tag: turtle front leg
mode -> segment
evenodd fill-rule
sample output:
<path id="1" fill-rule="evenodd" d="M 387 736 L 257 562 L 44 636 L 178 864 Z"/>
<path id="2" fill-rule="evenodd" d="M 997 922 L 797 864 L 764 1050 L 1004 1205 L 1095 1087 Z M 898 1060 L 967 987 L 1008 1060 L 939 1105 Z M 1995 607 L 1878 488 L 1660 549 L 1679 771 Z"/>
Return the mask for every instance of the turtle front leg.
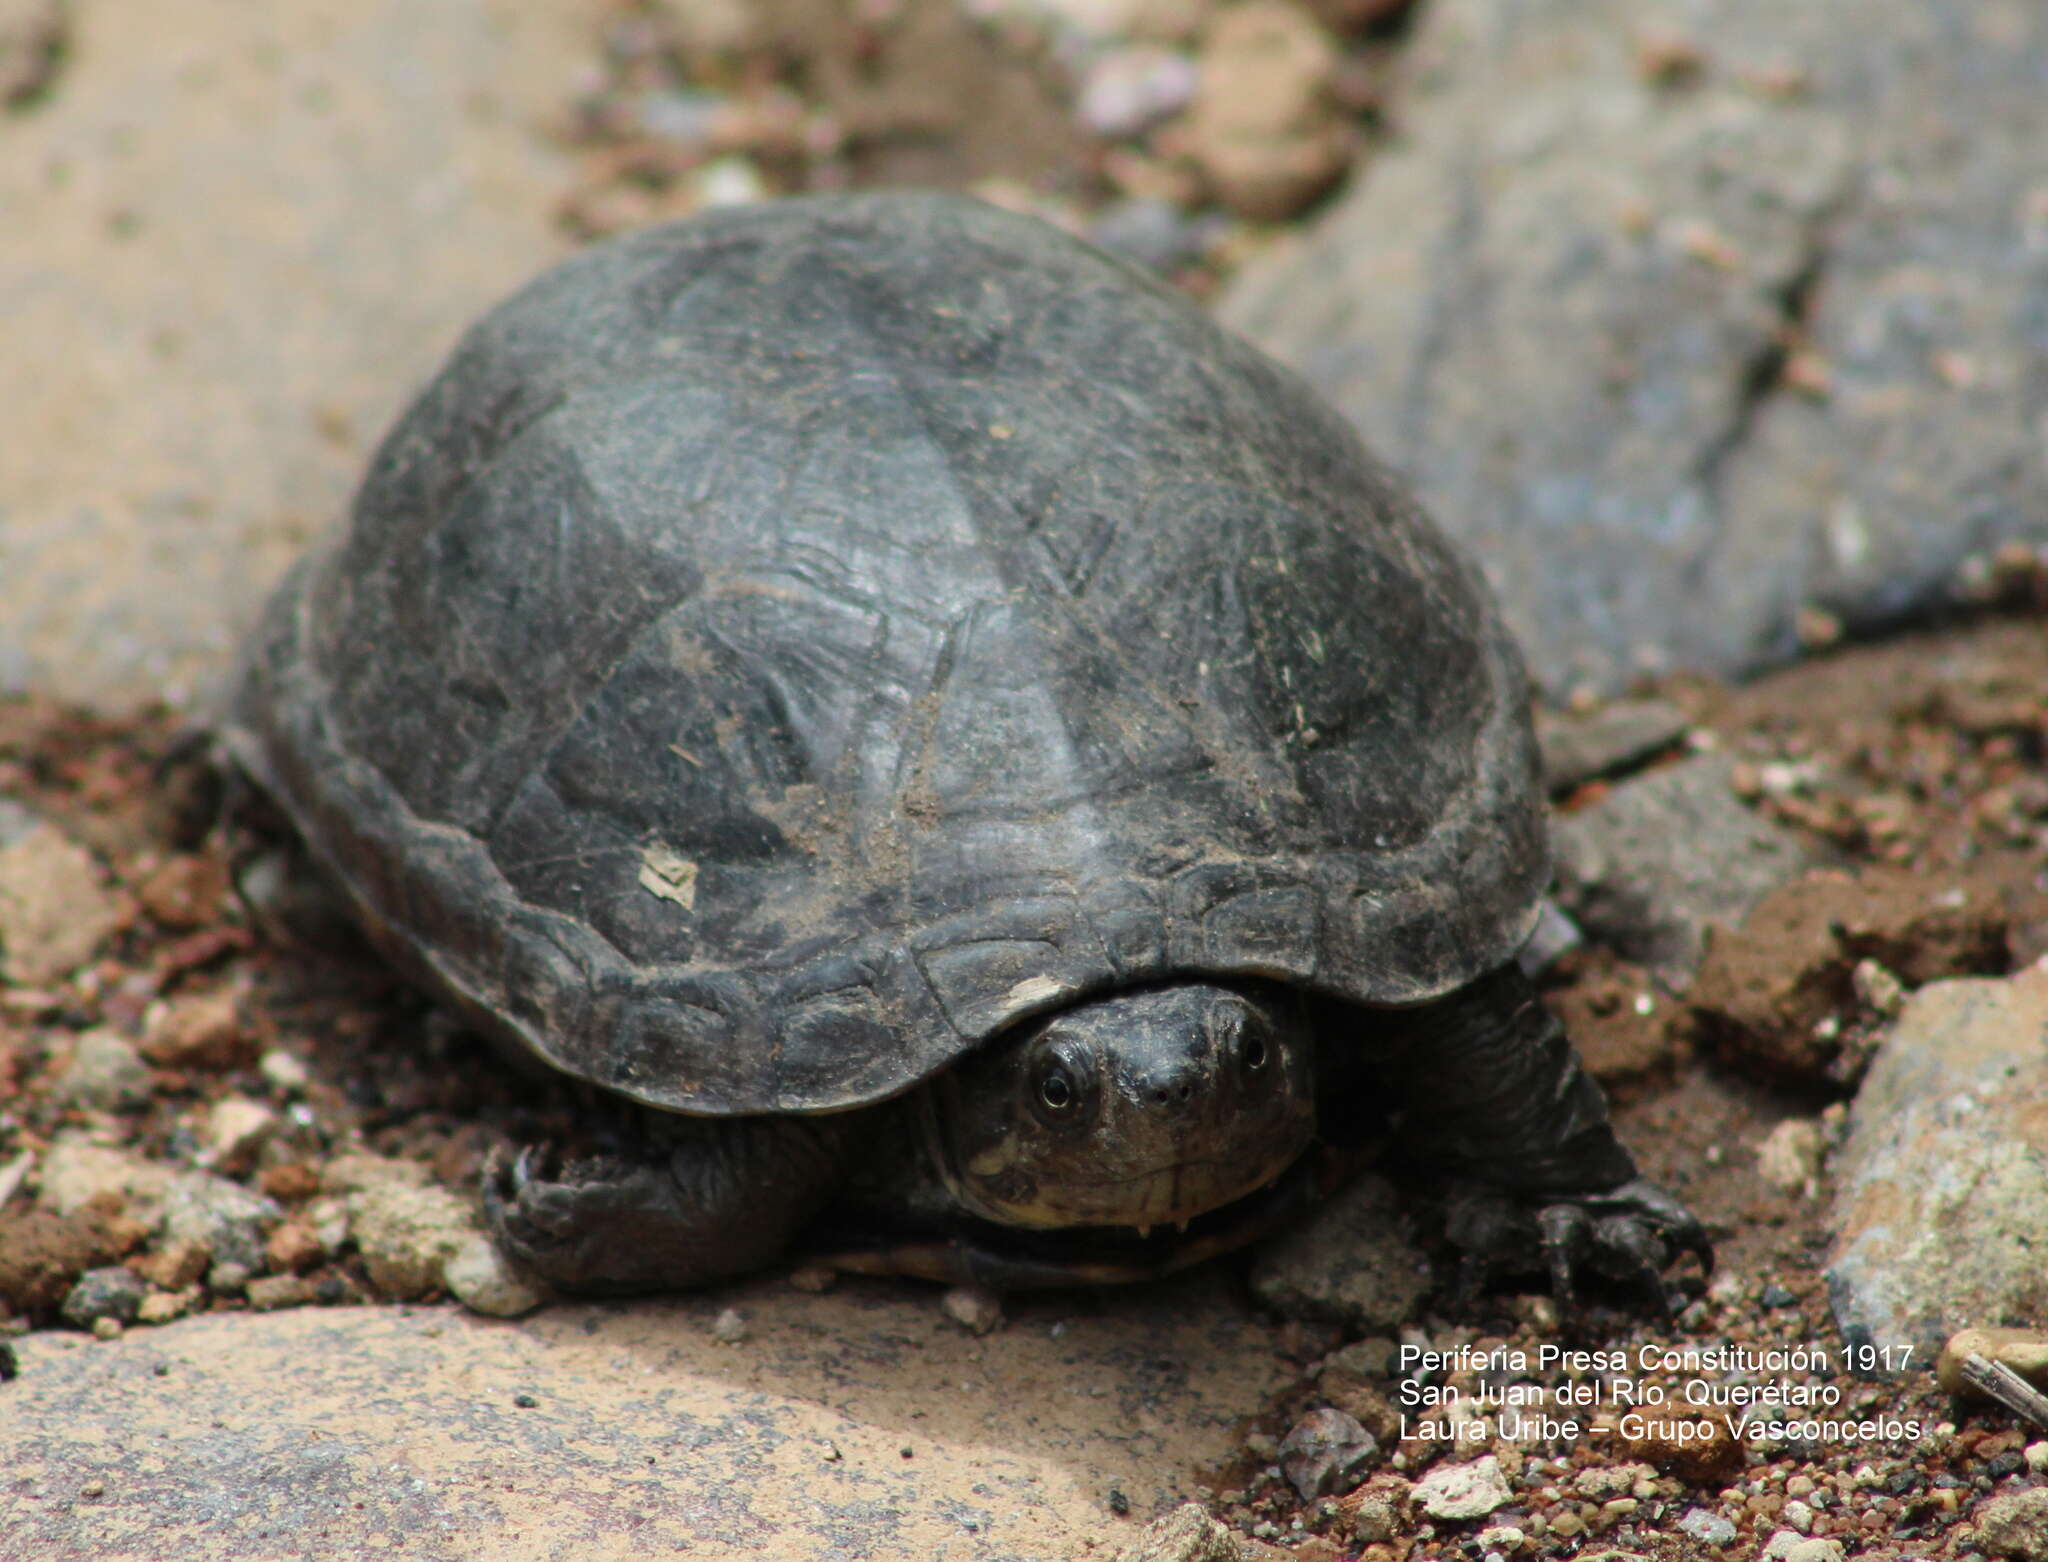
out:
<path id="1" fill-rule="evenodd" d="M 674 1118 L 666 1118 L 629 1151 L 565 1158 L 532 1147 L 485 1178 L 486 1214 L 499 1245 L 514 1259 L 565 1292 L 617 1294 L 685 1289 L 757 1269 L 773 1261 L 838 1188 L 846 1170 L 845 1134 L 840 1118 Z"/>
<path id="2" fill-rule="evenodd" d="M 1583 1070 L 1561 1026 L 1521 970 L 1510 964 L 1440 1002 L 1402 1015 L 1405 1042 L 1395 1069 L 1405 1106 L 1398 1130 L 1405 1155 L 1450 1177 L 1447 1234 L 1462 1251 L 1460 1290 L 1473 1293 L 1491 1273 L 1545 1267 L 1562 1310 L 1575 1306 L 1577 1274 L 1586 1267 L 1639 1286 L 1666 1315 L 1675 1301 L 1661 1277 L 1666 1266 L 1689 1251 L 1710 1271 L 1713 1251 L 1698 1220 L 1672 1196 L 1640 1176 L 1633 1158 L 1612 1131 L 1603 1092 Z"/>

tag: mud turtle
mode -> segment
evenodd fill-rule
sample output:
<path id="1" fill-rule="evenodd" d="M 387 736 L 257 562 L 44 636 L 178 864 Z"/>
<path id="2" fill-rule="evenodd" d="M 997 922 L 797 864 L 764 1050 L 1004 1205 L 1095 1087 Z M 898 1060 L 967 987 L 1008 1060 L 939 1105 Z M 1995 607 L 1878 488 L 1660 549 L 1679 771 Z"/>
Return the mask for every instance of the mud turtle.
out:
<path id="1" fill-rule="evenodd" d="M 684 1287 L 807 1247 L 846 1262 L 1007 1285 L 1156 1274 L 1243 1239 L 1312 1191 L 1330 1150 L 1385 1131 L 1462 1188 L 1451 1233 L 1479 1263 L 1547 1261 L 1562 1285 L 1580 1261 L 1650 1280 L 1700 1229 L 1636 1171 L 1564 1037 L 1515 967 L 1550 869 L 1522 665 L 1479 578 L 1340 420 L 1292 377 L 1151 280 L 1038 222 L 957 197 L 899 194 L 809 199 L 717 213 L 596 246 L 548 272 L 477 325 L 376 454 L 347 530 L 290 574 L 249 646 L 227 737 L 385 945 L 497 1039 L 628 1102 L 594 1148 L 526 1155 L 491 1180 L 491 1213 L 505 1246 L 557 1284 L 588 1290 Z"/>

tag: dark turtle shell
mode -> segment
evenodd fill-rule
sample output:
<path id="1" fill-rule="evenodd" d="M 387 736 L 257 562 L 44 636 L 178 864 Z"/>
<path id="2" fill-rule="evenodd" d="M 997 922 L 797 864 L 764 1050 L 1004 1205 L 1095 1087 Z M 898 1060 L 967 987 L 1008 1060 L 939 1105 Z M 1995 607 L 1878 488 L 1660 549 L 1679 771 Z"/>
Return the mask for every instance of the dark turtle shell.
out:
<path id="1" fill-rule="evenodd" d="M 902 1092 L 1015 1019 L 1105 989 L 1195 973 L 1281 978 L 1372 1005 L 1438 996 L 1510 957 L 1530 926 L 1549 863 L 1520 663 L 1481 581 L 1339 419 L 1293 377 L 1154 282 L 1037 221 L 946 195 L 816 197 L 711 215 L 602 244 L 551 270 L 478 324 L 377 453 L 347 531 L 289 575 L 248 651 L 228 737 L 373 923 L 468 1009 L 560 1069 L 651 1104 L 709 1114 L 839 1109 Z"/>

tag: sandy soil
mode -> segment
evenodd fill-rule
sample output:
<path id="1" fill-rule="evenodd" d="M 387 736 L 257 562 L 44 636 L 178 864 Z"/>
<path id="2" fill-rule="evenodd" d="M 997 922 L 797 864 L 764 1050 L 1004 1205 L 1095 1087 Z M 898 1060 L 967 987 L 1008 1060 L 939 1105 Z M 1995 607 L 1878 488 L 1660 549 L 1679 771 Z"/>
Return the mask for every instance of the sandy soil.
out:
<path id="1" fill-rule="evenodd" d="M 347 942 L 318 949 L 280 940 L 250 913 L 232 880 L 264 843 L 245 826 L 219 824 L 219 781 L 175 720 L 160 711 L 110 718 L 26 698 L 0 705 L 0 787 L 93 853 L 120 908 L 100 957 L 66 980 L 0 989 L 0 1167 L 41 1152 L 65 1129 L 92 1128 L 169 1167 L 204 1165 L 277 1198 L 289 1215 L 267 1267 L 303 1281 L 295 1300 L 333 1303 L 377 1297 L 359 1256 L 308 1241 L 302 1218 L 335 1155 L 364 1150 L 424 1162 L 435 1180 L 469 1192 L 492 1150 L 565 1130 L 575 1104 L 560 1086 L 519 1076 Z M 1692 744 L 1722 747 L 1755 772 L 1755 806 L 1830 843 L 1847 869 L 1878 865 L 1924 887 L 1989 877 L 2024 893 L 1988 900 L 1968 936 L 1903 920 L 1879 930 L 1902 981 L 2004 968 L 2037 952 L 2048 803 L 2037 772 L 2048 721 L 2048 646 L 2039 609 L 2018 608 L 1899 642 L 1842 649 L 1739 692 L 1693 683 L 1666 690 L 1697 722 Z M 1552 991 L 1617 1100 L 1622 1127 L 1652 1173 L 1702 1213 L 1719 1247 L 1722 1277 L 1680 1318 L 1676 1336 L 1690 1343 L 1835 1344 L 1821 1277 L 1824 1199 L 1761 1178 L 1756 1150 L 1778 1123 L 1830 1114 L 1853 1090 L 1860 1040 L 1878 1025 L 1853 994 L 1853 951 L 1842 952 L 1833 1045 L 1736 1031 L 1710 1008 L 1730 956 L 1710 947 L 1707 976 L 1682 996 L 1597 947 L 1567 957 Z M 1569 1554 L 1584 1536 L 1567 1515 L 1585 1509 L 1607 1544 L 1640 1549 L 1695 1505 L 1732 1518 L 1750 1555 L 1808 1481 L 1839 1495 L 1813 1517 L 1814 1533 L 1879 1531 L 1937 1550 L 1978 1491 L 2015 1464 L 2022 1440 L 2003 1412 L 1952 1407 L 1916 1372 L 1903 1385 L 1849 1388 L 1869 1408 L 1947 1428 L 1917 1443 L 1804 1445 L 1690 1468 L 1682 1450 L 1587 1437 L 1556 1453 L 1556 1499 L 1508 1512 L 1547 1524 L 1538 1554 Z M 1305 1410 L 1336 1401 L 1384 1435 L 1393 1382 L 1346 1382 L 1321 1363 L 1346 1343 L 1340 1331 L 1297 1323 L 1289 1335 L 1305 1374 L 1249 1432 L 1243 1460 L 1204 1475 L 1216 1509 L 1247 1532 L 1303 1544 L 1305 1557 L 1358 1554 L 1344 1503 L 1303 1504 L 1274 1470 L 1274 1447 Z M 245 1296 L 215 1293 L 119 1209 L 88 1208 L 61 1222 L 16 1200 L 0 1218 L 0 1281 L 17 1327 L 50 1320 L 78 1271 L 119 1259 L 198 1311 L 242 1308 Z M 1422 1319 L 1432 1347 L 1561 1344 L 1608 1350 L 1669 1337 L 1608 1295 L 1565 1335 L 1544 1299 L 1500 1294 L 1473 1315 Z M 130 1041 L 148 1066 L 138 1096 L 112 1111 L 66 1098 L 80 1037 L 107 1031 Z M 1811 951 L 1792 931 L 1745 952 L 1741 979 L 1770 994 L 1810 977 Z M 265 1107 L 269 1125 L 224 1158 L 209 1114 L 229 1098 Z M 1578 1468 L 1609 1468 L 1625 1455 L 1663 1468 L 1596 1502 L 1569 1488 Z M 1404 1476 L 1483 1449 L 1388 1438 Z M 1385 1556 L 1439 1541 L 1413 1516 Z M 1841 876 L 1841 902 L 1868 919 L 1873 900 Z M 1841 921 L 1826 892 L 1803 902 L 1810 917 Z"/>

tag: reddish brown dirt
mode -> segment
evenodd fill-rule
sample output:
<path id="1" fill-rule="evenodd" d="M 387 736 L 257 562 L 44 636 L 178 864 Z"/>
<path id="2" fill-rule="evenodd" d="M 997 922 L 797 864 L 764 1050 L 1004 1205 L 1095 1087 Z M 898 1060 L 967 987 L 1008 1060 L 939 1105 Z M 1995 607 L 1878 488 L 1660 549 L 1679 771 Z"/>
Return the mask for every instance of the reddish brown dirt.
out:
<path id="1" fill-rule="evenodd" d="M 1774 1125 L 1847 1098 L 1886 993 L 1855 970 L 1873 960 L 1906 988 L 1947 973 L 2000 971 L 2040 951 L 2048 802 L 2038 771 L 2048 730 L 2048 641 L 2042 616 L 1994 617 L 1888 645 L 1845 649 L 1737 692 L 1690 684 L 1671 690 L 1708 734 L 1755 772 L 1754 805 L 1835 845 L 1844 865 L 1773 896 L 1743 932 L 1715 938 L 1704 976 L 1682 997 L 1602 950 L 1582 951 L 1560 968 L 1553 997 L 1618 1100 L 1621 1126 L 1650 1173 L 1685 1198 L 1711 1226 L 1728 1279 L 1682 1321 L 1682 1339 L 1799 1345 L 1833 1341 L 1820 1277 L 1823 1204 L 1760 1181 L 1754 1150 Z M 333 1155 L 363 1148 L 425 1162 L 441 1181 L 471 1189 L 493 1148 L 562 1132 L 571 1118 L 566 1091 L 520 1077 L 348 943 L 312 951 L 260 934 L 231 885 L 233 862 L 252 842 L 216 827 L 218 781 L 165 714 L 111 718 L 21 698 L 0 705 L 0 790 L 92 850 L 127 908 L 98 957 L 60 984 L 0 989 L 0 1168 L 80 1127 L 174 1167 L 195 1165 L 196 1129 L 209 1105 L 234 1094 L 300 1113 L 245 1162 L 215 1168 L 303 1212 Z M 1953 1549 L 1946 1538 L 2020 1446 L 2004 1412 L 1953 1406 L 1918 1378 L 1904 1388 L 1856 1389 L 1885 1411 L 1951 1427 L 1918 1443 L 1818 1446 L 1688 1475 L 1678 1449 L 1634 1449 L 1661 1470 L 1628 1499 L 1574 1495 L 1572 1480 L 1629 1452 L 1614 1441 L 1561 1450 L 1514 1516 L 1550 1526 L 1528 1555 L 1565 1555 L 1592 1544 L 1677 1556 L 1658 1535 L 1695 1505 L 1730 1517 L 1740 1532 L 1727 1557 L 1754 1557 L 1792 1494 L 1827 1489 L 1815 1533 L 1907 1535 L 1930 1555 Z M 1215 1507 L 1246 1530 L 1288 1540 L 1304 1558 L 1457 1556 L 1481 1526 L 1432 1526 L 1411 1514 L 1401 1535 L 1374 1548 L 1350 1536 L 1349 1510 L 1333 1501 L 1304 1505 L 1263 1470 L 1298 1413 L 1335 1399 L 1367 1419 L 1385 1414 L 1392 1385 L 1305 1376 L 1253 1431 L 1245 1462 L 1214 1475 Z M 51 1319 L 72 1276 L 117 1260 L 202 1309 L 246 1305 L 205 1291 L 188 1253 L 160 1247 L 109 1208 L 58 1221 L 17 1194 L 0 1217 L 0 1291 L 19 1326 Z M 104 1027 L 134 1042 L 149 1068 L 141 1102 L 112 1112 L 63 1103 L 56 1085 L 76 1037 Z M 337 1300 L 375 1295 L 355 1257 L 329 1259 L 294 1218 L 269 1245 L 269 1268 L 307 1277 L 309 1296 Z M 1553 1341 L 1538 1303 L 1501 1296 L 1474 1319 L 1426 1319 L 1434 1344 Z M 1584 1336 L 1602 1349 L 1665 1337 L 1623 1311 L 1595 1305 Z M 310 1083 L 287 1097 L 260 1066 L 279 1051 L 304 1064 Z M 1413 1439 L 1395 1445 L 1409 1478 L 1451 1450 Z M 1296 1327 L 1304 1368 L 1344 1342 L 1333 1333 Z"/>

